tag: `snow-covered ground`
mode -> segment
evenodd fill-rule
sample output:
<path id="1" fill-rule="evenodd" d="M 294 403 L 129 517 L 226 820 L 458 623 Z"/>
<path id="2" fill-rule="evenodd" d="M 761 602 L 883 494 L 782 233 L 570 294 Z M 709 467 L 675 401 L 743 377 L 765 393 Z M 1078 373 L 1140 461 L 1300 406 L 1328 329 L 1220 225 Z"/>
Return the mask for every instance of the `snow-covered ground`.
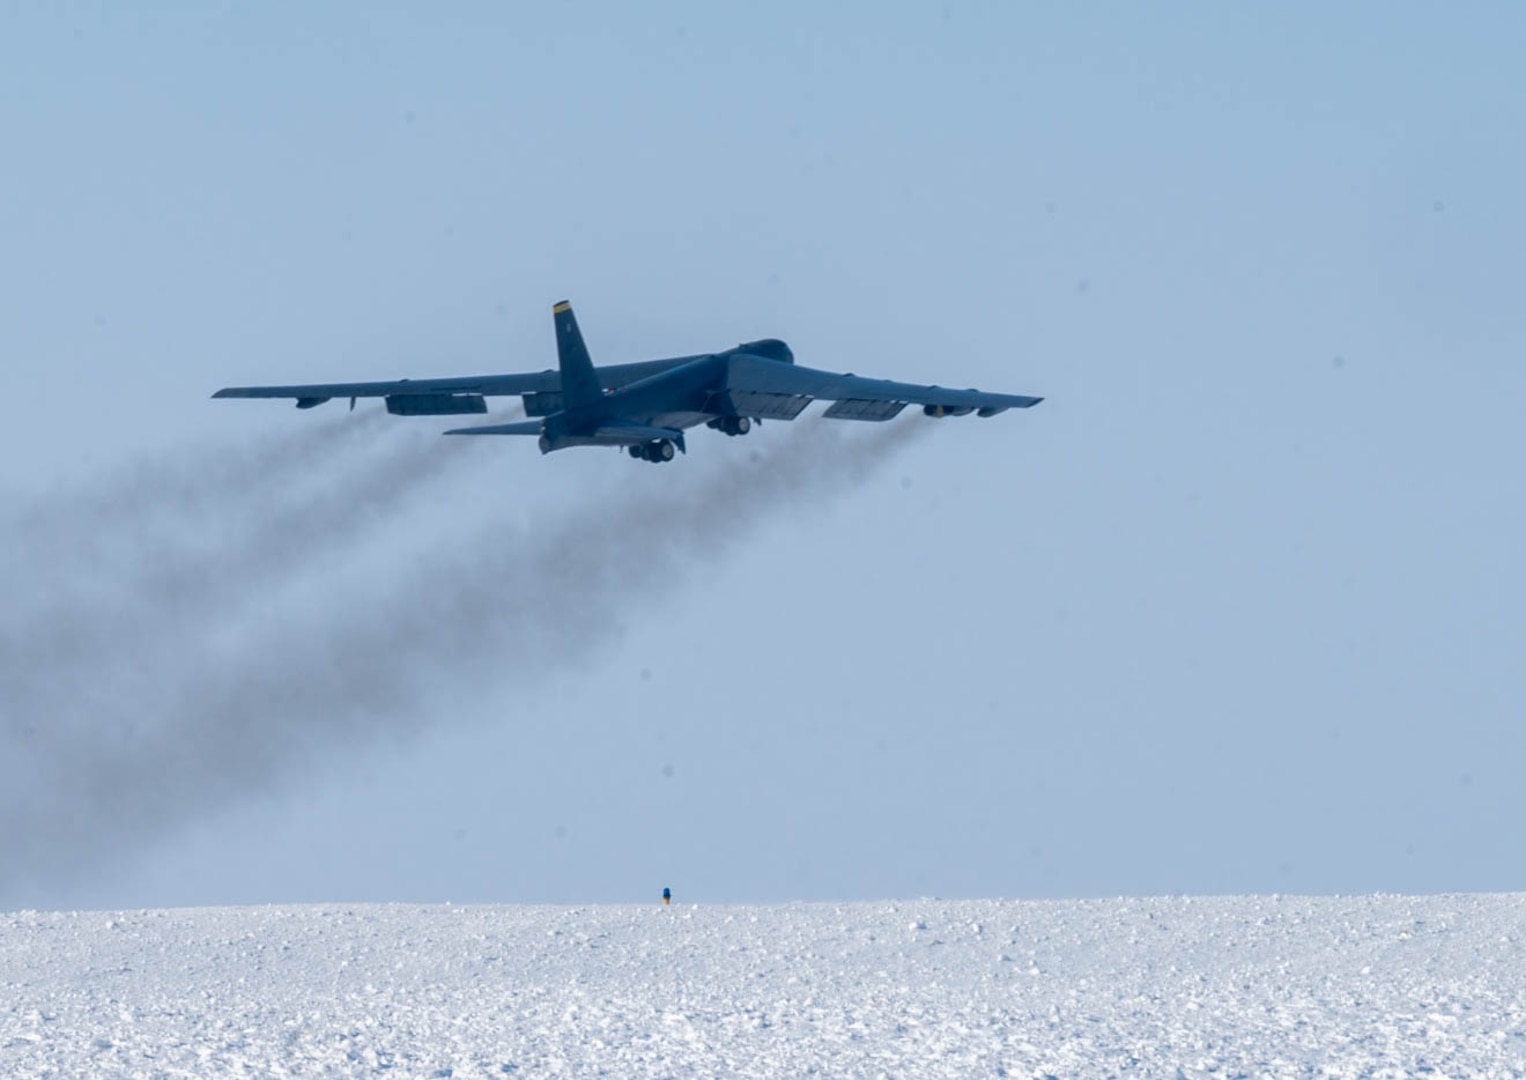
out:
<path id="1" fill-rule="evenodd" d="M 1428 897 L 1136 899 L 1055 902 L 937 901 L 761 906 L 490 907 L 344 905 L 0 916 L 0 1076 L 374 1075 L 407 1076 L 898 1076 L 1524 1076 L 1526 1065 L 1526 895 Z"/>

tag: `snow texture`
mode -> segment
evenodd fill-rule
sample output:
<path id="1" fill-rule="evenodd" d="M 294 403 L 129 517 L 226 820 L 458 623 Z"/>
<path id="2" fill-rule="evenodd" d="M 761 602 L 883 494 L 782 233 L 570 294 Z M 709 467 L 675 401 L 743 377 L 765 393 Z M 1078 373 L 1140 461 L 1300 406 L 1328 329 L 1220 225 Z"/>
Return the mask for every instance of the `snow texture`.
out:
<path id="1" fill-rule="evenodd" d="M 577 907 L 317 906 L 0 916 L 0 1076 L 151 1077 L 234 1075 L 479 1077 L 512 1075 L 977 1077 L 1526 1076 L 1526 895 L 1432 897 L 1137 899 L 1053 902 L 937 901 L 769 906 Z"/>

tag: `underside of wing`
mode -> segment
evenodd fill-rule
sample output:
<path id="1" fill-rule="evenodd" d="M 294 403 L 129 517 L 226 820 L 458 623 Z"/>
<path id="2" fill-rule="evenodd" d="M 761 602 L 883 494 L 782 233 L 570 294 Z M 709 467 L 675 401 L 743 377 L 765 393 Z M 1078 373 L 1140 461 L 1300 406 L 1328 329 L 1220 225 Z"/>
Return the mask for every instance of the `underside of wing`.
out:
<path id="1" fill-rule="evenodd" d="M 733 359 L 729 367 L 727 392 L 734 398 L 758 397 L 777 402 L 788 402 L 792 418 L 812 400 L 827 400 L 833 402 L 823 415 L 829 418 L 880 421 L 892 419 L 909 404 L 921 405 L 929 415 L 960 415 L 972 412 L 989 417 L 1013 408 L 1028 408 L 1042 401 L 1041 397 L 1001 394 L 904 383 L 828 372 L 744 356 Z"/>

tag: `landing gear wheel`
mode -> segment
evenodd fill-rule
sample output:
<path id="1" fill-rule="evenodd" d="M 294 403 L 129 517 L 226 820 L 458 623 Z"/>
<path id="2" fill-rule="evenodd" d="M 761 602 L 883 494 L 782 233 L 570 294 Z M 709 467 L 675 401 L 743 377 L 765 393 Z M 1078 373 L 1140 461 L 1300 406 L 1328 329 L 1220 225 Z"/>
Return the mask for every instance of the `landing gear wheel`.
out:
<path id="1" fill-rule="evenodd" d="M 634 459 L 642 459 L 644 456 L 644 449 L 641 445 L 633 444 L 627 447 L 628 452 L 630 457 Z"/>
<path id="2" fill-rule="evenodd" d="M 652 463 L 661 463 L 673 460 L 677 449 L 670 440 L 662 439 L 635 446 L 629 447 L 630 455 Z"/>
<path id="3" fill-rule="evenodd" d="M 733 426 L 736 435 L 746 435 L 751 429 L 751 421 L 746 415 L 735 419 Z"/>

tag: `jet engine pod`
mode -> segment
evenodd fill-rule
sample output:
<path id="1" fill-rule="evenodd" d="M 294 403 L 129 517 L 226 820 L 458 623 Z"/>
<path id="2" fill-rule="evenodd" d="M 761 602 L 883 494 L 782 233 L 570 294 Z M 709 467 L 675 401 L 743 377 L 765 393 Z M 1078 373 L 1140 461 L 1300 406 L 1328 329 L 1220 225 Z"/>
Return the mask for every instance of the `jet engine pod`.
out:
<path id="1" fill-rule="evenodd" d="M 561 411 L 566 408 L 565 396 L 559 392 L 546 391 L 523 394 L 522 401 L 526 417 L 545 417 Z"/>
<path id="2" fill-rule="evenodd" d="M 923 409 L 924 415 L 931 417 L 963 416 L 975 411 L 974 407 L 966 406 L 924 405 Z"/>

